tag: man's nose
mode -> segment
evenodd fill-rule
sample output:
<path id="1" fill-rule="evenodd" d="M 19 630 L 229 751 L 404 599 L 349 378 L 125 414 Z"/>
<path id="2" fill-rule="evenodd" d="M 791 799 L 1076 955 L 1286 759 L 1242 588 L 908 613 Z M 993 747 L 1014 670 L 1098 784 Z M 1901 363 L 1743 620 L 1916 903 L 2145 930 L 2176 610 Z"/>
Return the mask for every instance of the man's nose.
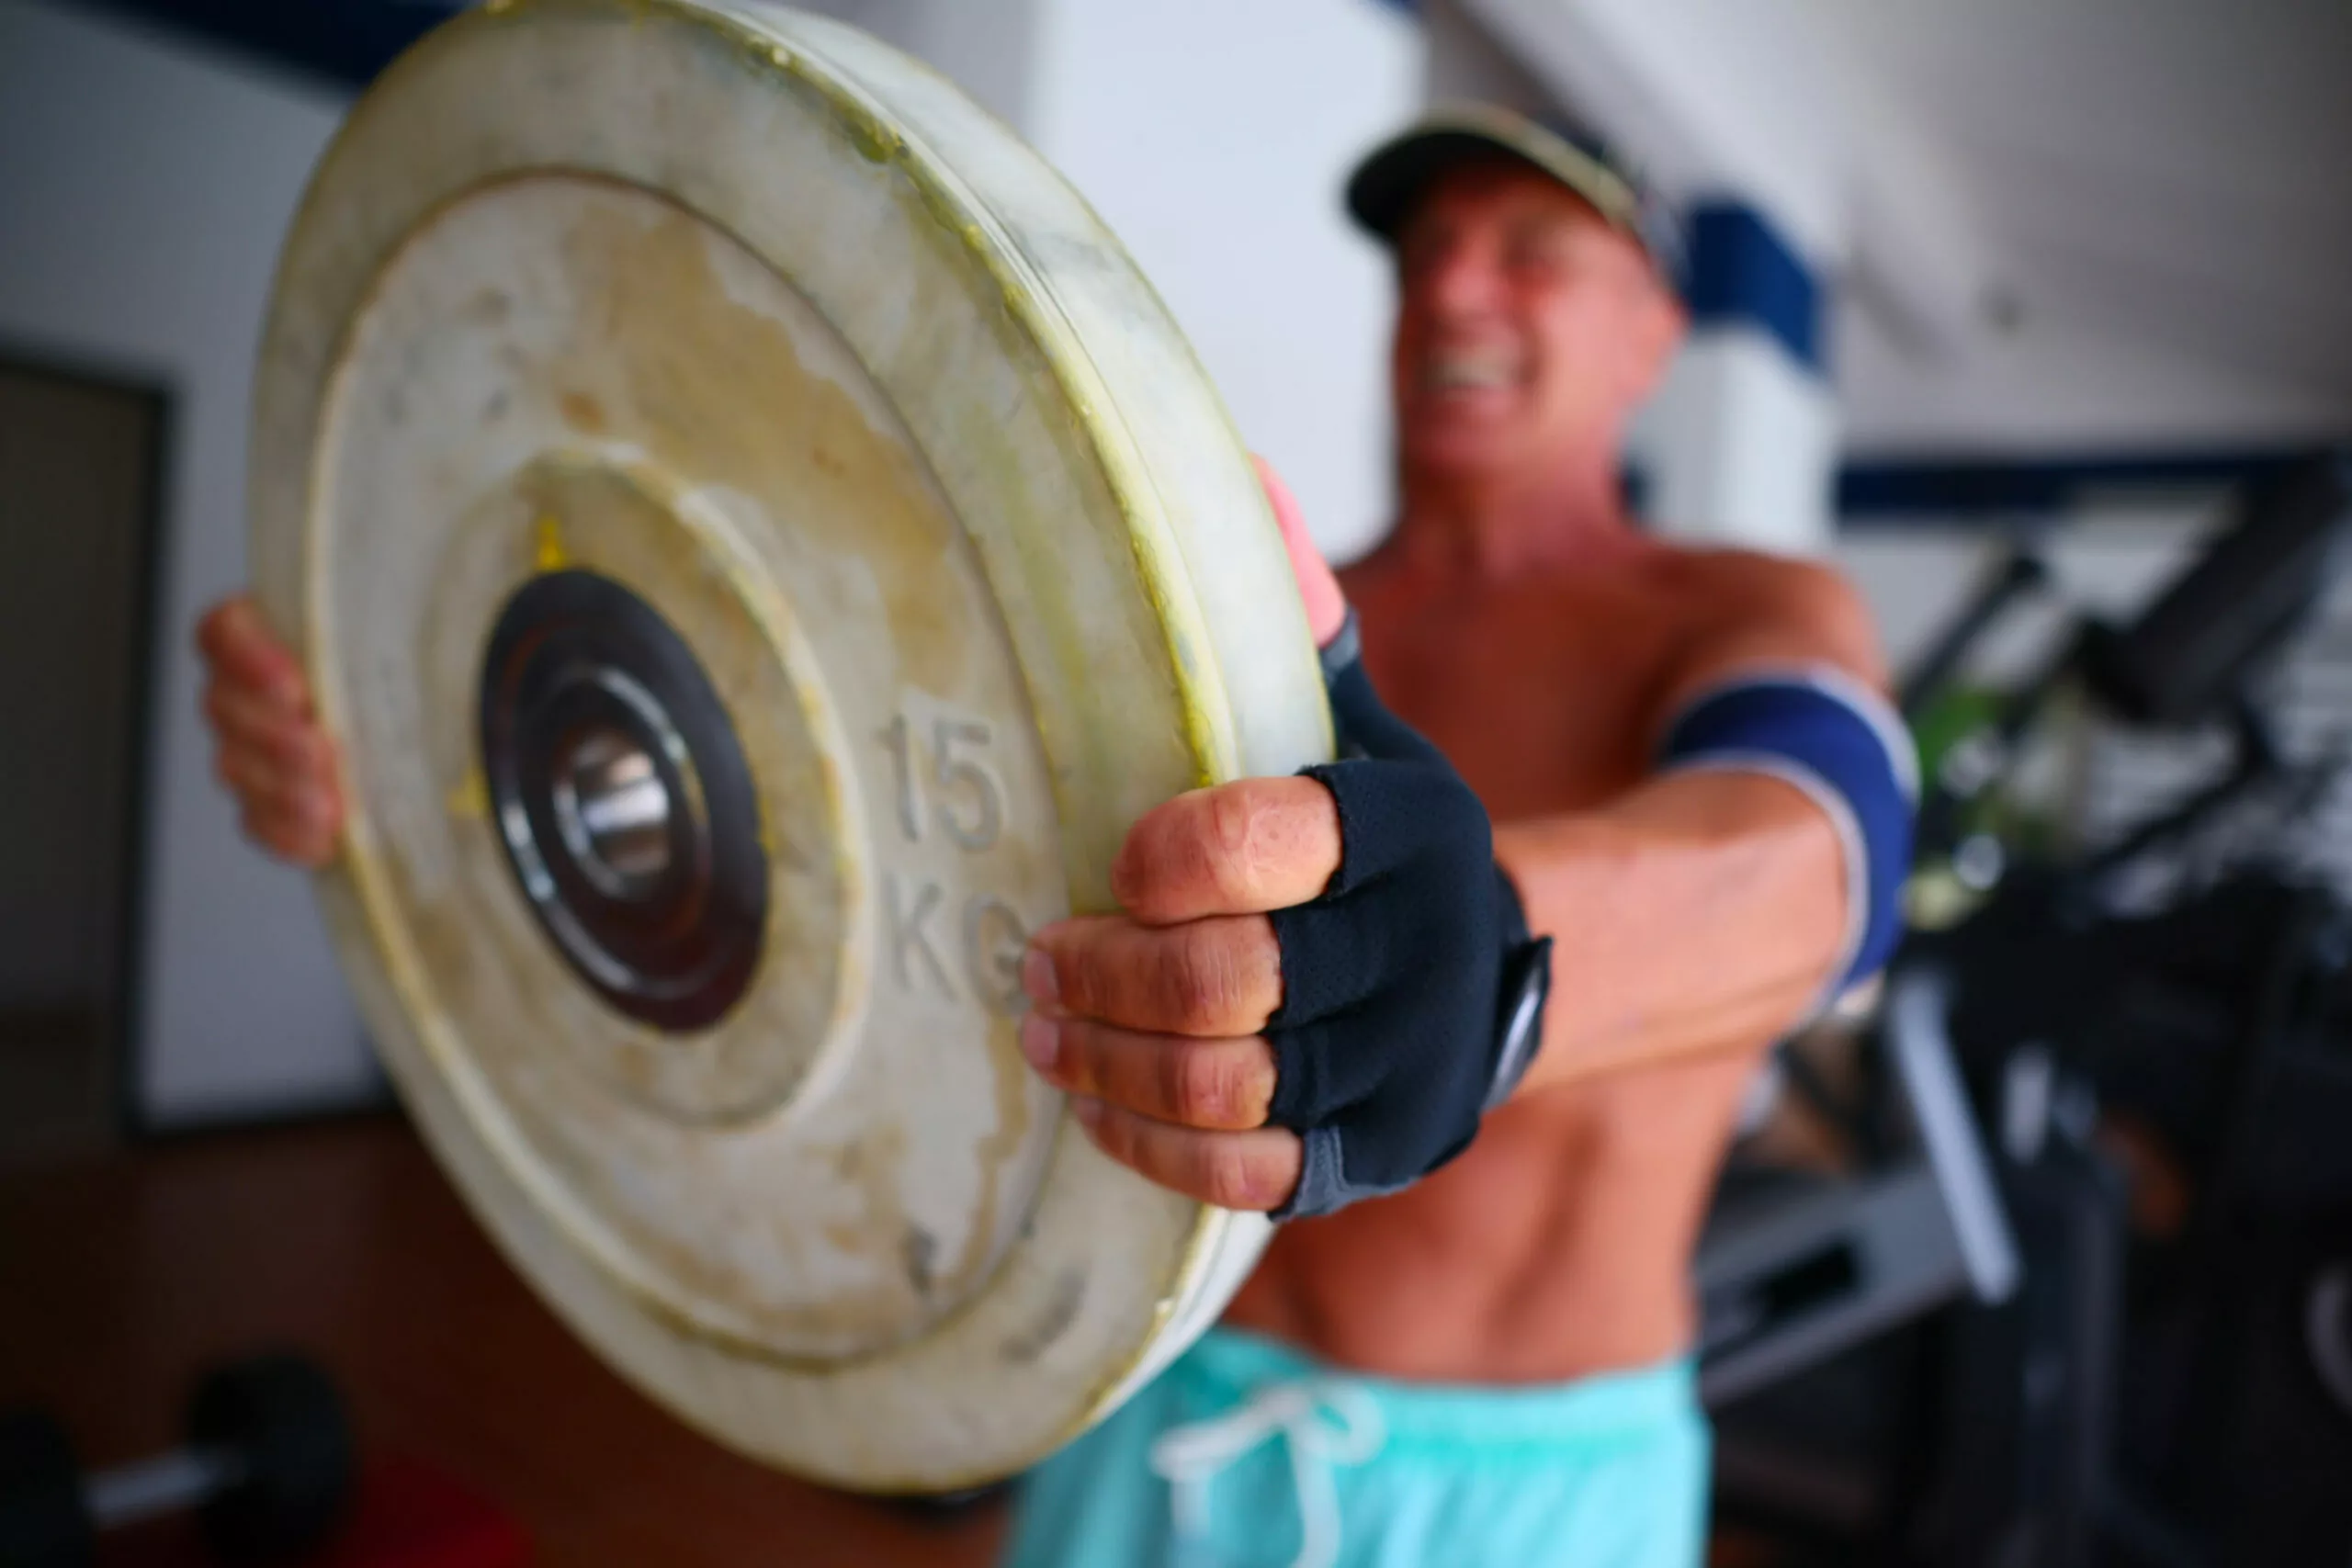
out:
<path id="1" fill-rule="evenodd" d="M 1465 244 L 1454 246 L 1430 261 L 1419 280 L 1423 306 L 1438 321 L 1476 316 L 1492 308 L 1499 295 L 1500 273 L 1492 255 L 1482 247 Z"/>

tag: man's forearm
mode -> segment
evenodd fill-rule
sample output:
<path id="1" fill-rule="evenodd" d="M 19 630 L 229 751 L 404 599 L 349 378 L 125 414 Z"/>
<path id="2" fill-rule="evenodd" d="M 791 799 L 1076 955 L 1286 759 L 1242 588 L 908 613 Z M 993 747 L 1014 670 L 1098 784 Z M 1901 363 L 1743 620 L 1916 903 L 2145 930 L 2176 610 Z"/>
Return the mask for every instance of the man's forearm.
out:
<path id="1" fill-rule="evenodd" d="M 1542 1046 L 1521 1093 L 1671 1058 L 1757 1048 L 1797 1021 L 1822 993 L 1845 930 L 1846 873 L 1838 834 L 1822 810 L 1795 787 L 1762 773 L 1694 771 L 1657 777 L 1602 809 L 1498 825 L 1497 853 L 1520 891 L 1533 931 L 1555 938 L 1552 987 Z"/>

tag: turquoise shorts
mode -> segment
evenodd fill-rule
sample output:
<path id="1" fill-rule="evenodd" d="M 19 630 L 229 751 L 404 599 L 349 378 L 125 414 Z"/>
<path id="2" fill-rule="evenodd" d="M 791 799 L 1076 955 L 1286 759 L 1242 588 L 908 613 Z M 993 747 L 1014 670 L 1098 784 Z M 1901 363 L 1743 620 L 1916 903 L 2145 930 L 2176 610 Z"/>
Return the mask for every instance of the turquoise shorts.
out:
<path id="1" fill-rule="evenodd" d="M 1702 1559 L 1710 1439 L 1687 1359 L 1559 1385 L 1519 1387 L 1420 1383 L 1342 1373 L 1271 1340 L 1224 1329 L 1213 1331 L 1112 1417 L 1033 1472 L 1023 1483 L 1006 1568 L 1694 1568 Z"/>

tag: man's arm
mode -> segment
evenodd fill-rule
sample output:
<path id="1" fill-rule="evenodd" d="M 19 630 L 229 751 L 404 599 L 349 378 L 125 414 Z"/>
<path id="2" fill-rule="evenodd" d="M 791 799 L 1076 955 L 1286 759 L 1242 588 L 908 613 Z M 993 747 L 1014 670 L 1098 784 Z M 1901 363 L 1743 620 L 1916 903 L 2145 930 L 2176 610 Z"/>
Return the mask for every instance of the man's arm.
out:
<path id="1" fill-rule="evenodd" d="M 1520 891 L 1532 930 L 1555 939 L 1542 1045 L 1520 1093 L 1693 1055 L 1757 1049 L 1800 1020 L 1827 987 L 1849 919 L 1845 845 L 1823 807 L 1792 784 L 1761 772 L 1663 772 L 1599 809 L 1498 825 L 1496 852 Z M 1884 671 L 1865 610 L 1844 581 L 1824 568 L 1757 560 L 1754 578 L 1686 655 L 1648 722 L 1654 740 L 1694 696 L 1750 669 L 1826 665 L 1880 690 Z"/>
<path id="2" fill-rule="evenodd" d="M 1383 708 L 1342 638 L 1344 606 L 1286 497 L 1271 486 L 1315 630 L 1327 650 L 1335 718 L 1363 755 L 1286 779 L 1248 779 L 1178 796 L 1136 824 L 1113 872 L 1122 914 L 1067 919 L 1038 931 L 1024 960 L 1022 1048 L 1109 1155 L 1165 1186 L 1229 1207 L 1313 1213 L 1411 1181 L 1466 1145 L 1514 1055 L 1501 1015 L 1528 933 L 1554 937 L 1552 999 L 1532 1079 L 1541 1085 L 1693 1052 L 1751 1048 L 1800 1017 L 1853 943 L 1838 806 L 1815 804 L 1859 759 L 1885 785 L 1895 755 L 1876 725 L 1808 679 L 1748 680 L 1770 666 L 1829 667 L 1839 687 L 1879 677 L 1860 607 L 1837 578 L 1819 570 L 1771 562 L 1691 587 L 1706 595 L 1702 625 L 1652 716 L 1679 769 L 1597 810 L 1493 831 L 1475 795 L 1439 754 Z M 1789 752 L 1780 777 L 1757 774 L 1753 758 Z M 1905 809 L 1882 786 L 1882 826 Z"/>

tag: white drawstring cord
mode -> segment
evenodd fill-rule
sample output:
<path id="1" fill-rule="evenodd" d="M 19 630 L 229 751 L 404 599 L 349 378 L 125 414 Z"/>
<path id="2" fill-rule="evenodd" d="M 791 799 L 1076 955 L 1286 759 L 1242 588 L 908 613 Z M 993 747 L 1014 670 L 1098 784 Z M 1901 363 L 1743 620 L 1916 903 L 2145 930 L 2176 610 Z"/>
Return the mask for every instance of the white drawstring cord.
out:
<path id="1" fill-rule="evenodd" d="M 1170 1483 L 1172 1519 L 1179 1535 L 1196 1535 L 1207 1529 L 1207 1491 L 1218 1473 L 1277 1433 L 1286 1438 L 1301 1524 L 1302 1546 L 1292 1568 L 1332 1568 L 1338 1556 L 1340 1526 L 1337 1487 L 1330 1468 L 1335 1464 L 1360 1464 L 1374 1456 L 1385 1441 L 1385 1427 L 1375 1404 L 1362 1390 L 1320 1379 L 1270 1384 L 1228 1415 L 1170 1428 L 1154 1442 L 1148 1458 L 1153 1470 Z M 1325 1412 L 1337 1418 L 1336 1425 L 1322 1418 Z"/>

